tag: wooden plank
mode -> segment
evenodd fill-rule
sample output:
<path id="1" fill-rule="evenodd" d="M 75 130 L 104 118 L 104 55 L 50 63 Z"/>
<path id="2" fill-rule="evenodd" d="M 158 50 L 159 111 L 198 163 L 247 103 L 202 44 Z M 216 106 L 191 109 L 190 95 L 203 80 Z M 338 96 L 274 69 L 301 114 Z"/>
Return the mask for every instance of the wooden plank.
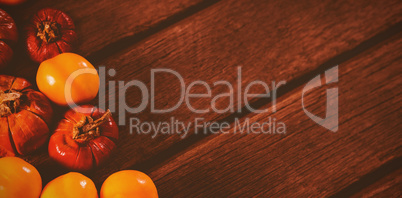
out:
<path id="1" fill-rule="evenodd" d="M 182 21 L 174 26 L 154 35 L 130 48 L 122 51 L 100 63 L 116 70 L 116 75 L 107 79 L 129 82 L 134 79 L 142 81 L 149 87 L 150 81 L 150 69 L 155 68 L 170 68 L 180 73 L 187 85 L 194 80 L 203 80 L 210 84 L 218 80 L 226 80 L 233 83 L 234 89 L 238 88 L 236 81 L 236 69 L 238 65 L 243 65 L 241 85 L 244 86 L 254 80 L 273 81 L 289 81 L 315 69 L 320 65 L 342 52 L 352 49 L 367 39 L 401 21 L 399 13 L 401 6 L 397 1 L 378 2 L 374 1 L 360 2 L 335 2 L 327 1 L 320 3 L 313 1 L 298 3 L 291 1 L 254 1 L 250 2 L 229 0 L 220 2 Z M 111 173 L 145 161 L 183 139 L 178 135 L 160 135 L 153 139 L 150 135 L 129 135 L 129 127 L 121 127 L 121 137 L 118 143 L 119 155 L 114 156 L 107 165 L 88 174 L 98 185 Z M 231 114 L 231 112 L 219 114 L 211 112 L 199 115 L 190 112 L 183 104 L 177 111 L 165 114 L 150 114 L 149 109 L 139 114 L 127 115 L 128 118 L 137 117 L 144 121 L 151 121 L 155 122 L 166 121 L 173 117 L 184 122 L 192 121 L 201 115 L 207 121 L 221 119 Z M 157 108 L 165 108 L 173 105 L 178 99 L 179 84 L 170 76 L 162 76 L 157 82 L 155 99 Z M 44 155 L 39 154 L 28 158 L 43 173 L 45 183 L 65 170 L 58 167 Z M 127 95 L 127 103 L 131 106 L 138 104 L 142 97 L 137 92 L 131 90 Z M 210 107 L 210 101 L 200 99 L 192 101 L 193 106 L 200 108 Z M 226 87 L 213 87 L 212 95 L 227 91 Z M 226 108 L 227 100 L 218 101 L 219 108 Z M 262 93 L 261 88 L 256 88 L 255 93 Z M 240 107 L 245 104 L 240 101 Z M 235 104 L 239 101 L 235 99 Z"/>
<path id="2" fill-rule="evenodd" d="M 128 82 L 134 79 L 144 82 L 146 86 L 150 87 L 150 70 L 156 68 L 169 68 L 178 72 L 183 78 L 187 85 L 195 80 L 204 80 L 210 85 L 219 80 L 226 80 L 232 83 L 236 94 L 238 87 L 236 83 L 237 66 L 242 65 L 242 76 L 241 83 L 242 87 L 255 80 L 272 81 L 278 82 L 282 80 L 289 81 L 315 69 L 321 64 L 343 51 L 349 50 L 371 37 L 402 20 L 398 13 L 401 5 L 396 2 L 378 3 L 374 1 L 361 3 L 357 2 L 352 3 L 327 1 L 317 4 L 313 1 L 300 3 L 296 3 L 289 1 L 221 1 L 209 8 L 181 22 L 175 26 L 153 36 L 130 49 L 125 50 L 102 63 L 108 67 L 116 69 L 116 76 L 108 79 Z M 150 135 L 129 135 L 129 127 L 124 127 L 121 132 L 122 137 L 119 143 L 119 155 L 114 157 L 109 164 L 94 174 L 95 180 L 102 181 L 108 173 L 121 169 L 127 168 L 144 161 L 182 140 L 180 135 L 159 135 L 153 139 Z M 199 117 L 203 117 L 205 122 L 224 118 L 232 113 L 230 112 L 220 114 L 212 112 L 201 114 L 192 113 L 186 105 L 182 105 L 172 113 L 158 114 L 149 113 L 149 108 L 138 114 L 128 114 L 127 118 L 136 117 L 144 121 L 162 122 L 169 121 L 171 117 L 184 122 L 190 122 Z M 157 108 L 166 108 L 171 107 L 179 100 L 180 84 L 174 76 L 165 75 L 156 80 L 155 99 Z M 131 106 L 137 106 L 142 98 L 137 90 L 127 92 L 127 104 Z M 193 99 L 191 104 L 200 109 L 211 107 L 211 101 L 207 99 Z M 216 86 L 211 88 L 213 96 L 229 90 L 223 86 Z M 227 107 L 228 100 L 217 101 L 219 108 Z M 253 93 L 263 93 L 261 87 L 254 87 Z M 238 99 L 234 97 L 234 104 L 239 103 Z M 205 90 L 201 88 L 196 90 L 199 93 Z M 240 106 L 244 106 L 244 102 L 240 102 Z"/>
<path id="3" fill-rule="evenodd" d="M 301 94 L 303 85 L 286 95 L 283 100 L 277 103 L 278 112 L 273 113 L 256 114 L 248 117 L 251 123 L 257 122 L 261 124 L 268 121 L 269 117 L 276 118 L 277 122 L 285 122 L 287 130 L 286 134 L 239 134 L 239 128 L 235 129 L 234 125 L 229 134 L 220 134 L 198 144 L 192 148 L 173 158 L 149 174 L 156 182 L 161 197 L 255 197 L 326 197 L 336 193 L 361 177 L 391 160 L 402 156 L 401 131 L 402 127 L 400 120 L 402 115 L 401 106 L 401 68 L 402 60 L 399 52 L 402 48 L 402 38 L 400 34 L 385 43 L 351 60 L 339 65 L 339 81 L 336 85 L 339 90 L 339 130 L 334 133 L 318 125 L 305 115 L 301 106 Z M 325 99 L 325 89 L 317 89 L 305 96 L 305 103 L 309 110 L 314 109 L 316 113 L 325 111 L 325 105 L 316 102 Z"/>
<path id="4" fill-rule="evenodd" d="M 385 177 L 371 185 L 366 188 L 360 192 L 352 196 L 353 198 L 357 198 L 384 197 L 401 197 L 402 195 L 401 187 L 402 185 L 402 169 L 400 169 Z"/>

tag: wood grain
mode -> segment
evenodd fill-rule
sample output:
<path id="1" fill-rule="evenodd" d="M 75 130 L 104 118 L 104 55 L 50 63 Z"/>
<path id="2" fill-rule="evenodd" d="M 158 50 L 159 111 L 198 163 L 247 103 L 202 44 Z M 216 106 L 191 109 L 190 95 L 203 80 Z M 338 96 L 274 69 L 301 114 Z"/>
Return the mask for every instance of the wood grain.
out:
<path id="1" fill-rule="evenodd" d="M 402 39 L 401 34 L 385 43 L 345 63 L 339 65 L 339 99 L 340 123 L 338 132 L 334 133 L 316 124 L 305 115 L 301 106 L 301 92 L 303 85 L 286 95 L 277 105 L 277 113 L 258 114 L 244 118 L 249 118 L 251 123 L 255 122 L 262 123 L 267 121 L 270 116 L 286 124 L 287 134 L 241 134 L 233 127 L 230 134 L 221 134 L 207 140 L 203 141 L 179 155 L 150 173 L 151 177 L 155 179 L 156 184 L 162 197 L 309 197 L 326 197 L 336 193 L 361 177 L 391 160 L 402 156 L 401 137 L 400 133 L 402 126 L 400 122 L 401 114 L 401 67 L 402 60 L 400 54 Z M 325 89 L 317 89 L 308 94 L 305 99 L 309 110 L 325 112 L 325 106 L 316 101 L 325 100 Z"/>
<path id="2" fill-rule="evenodd" d="M 284 80 L 289 81 L 312 71 L 336 55 L 352 49 L 373 36 L 401 21 L 399 13 L 401 6 L 397 1 L 375 2 L 377 1 L 355 2 L 340 1 L 335 3 L 328 1 L 323 2 L 311 1 L 296 3 L 292 1 L 234 1 L 227 0 L 218 3 L 150 37 L 98 63 L 116 69 L 117 74 L 107 80 L 121 80 L 127 82 L 134 79 L 142 81 L 148 86 L 150 82 L 149 72 L 153 68 L 170 68 L 180 73 L 187 84 L 195 80 L 203 80 L 211 84 L 218 80 L 226 80 L 233 83 L 236 90 L 236 67 L 241 64 L 243 71 L 241 84 L 243 86 L 254 80 L 262 80 L 267 82 Z M 86 174 L 94 180 L 98 187 L 109 174 L 118 170 L 125 169 L 145 161 L 181 141 L 180 135 L 162 135 L 152 139 L 150 135 L 130 135 L 128 127 L 121 127 L 121 138 L 118 143 L 118 155 L 114 156 L 106 166 Z M 149 109 L 139 114 L 126 116 L 129 117 L 138 117 L 145 121 L 167 121 L 173 116 L 177 119 L 187 122 L 201 116 L 207 121 L 217 120 L 229 116 L 231 112 L 221 114 L 209 113 L 199 115 L 191 113 L 184 105 L 177 110 L 167 114 L 150 114 Z M 156 107 L 161 108 L 169 107 L 178 99 L 177 94 L 179 86 L 171 76 L 163 76 L 157 80 L 156 94 Z M 45 148 L 35 155 L 25 158 L 39 168 L 45 183 L 66 171 L 48 159 Z M 127 103 L 131 106 L 138 104 L 142 97 L 134 90 L 127 93 Z M 68 13 L 74 18 L 79 18 L 77 26 L 86 21 L 90 17 L 81 12 L 75 17 L 74 13 L 79 9 L 76 4 Z M 210 107 L 210 100 L 195 100 L 191 103 L 198 108 Z M 14 70 L 30 79 L 34 79 L 34 71 L 18 68 Z M 106 30 L 99 31 L 99 20 L 90 20 L 96 24 L 93 30 L 87 31 L 99 34 Z M 224 87 L 213 87 L 212 95 L 229 91 Z M 95 44 L 84 46 L 84 41 L 79 50 L 89 49 L 98 49 Z M 133 34 L 123 28 L 116 32 L 124 32 L 120 39 Z M 122 23 L 132 23 L 130 15 L 124 15 Z M 226 108 L 227 100 L 222 100 L 217 102 L 220 108 Z M 255 87 L 253 93 L 262 93 L 262 88 Z M 140 25 L 136 24 L 127 30 L 134 31 Z M 156 3 L 149 3 L 149 7 L 158 7 Z M 113 11 L 121 12 L 113 8 L 105 13 Z M 104 43 L 103 37 L 99 36 L 99 41 Z M 198 88 L 194 91 L 204 91 Z M 123 6 L 136 10 L 130 6 Z M 111 16 L 107 14 L 101 17 Z M 91 43 L 96 41 L 85 41 Z M 245 104 L 241 102 L 241 107 Z"/>
<path id="3" fill-rule="evenodd" d="M 397 13 L 400 8 L 395 2 L 380 3 L 370 2 L 361 3 L 325 2 L 315 5 L 315 1 L 300 3 L 281 1 L 223 1 L 191 17 L 184 20 L 175 26 L 157 34 L 103 62 L 107 67 L 116 69 L 117 74 L 109 80 L 121 80 L 127 82 L 134 79 L 144 82 L 149 88 L 150 80 L 150 70 L 154 68 L 171 68 L 182 75 L 187 85 L 195 80 L 202 80 L 210 84 L 219 80 L 226 80 L 232 83 L 236 94 L 238 87 L 236 83 L 236 69 L 238 65 L 242 66 L 242 75 L 241 84 L 244 90 L 245 85 L 254 80 L 262 80 L 266 82 L 285 80 L 289 81 L 317 68 L 321 64 L 343 51 L 349 50 L 393 24 L 402 20 Z M 181 137 L 177 135 L 159 135 L 154 138 L 149 135 L 130 135 L 127 127 L 121 130 L 122 137 L 119 143 L 119 155 L 112 159 L 110 163 L 94 175 L 96 181 L 102 181 L 108 173 L 127 168 L 145 161 L 181 141 Z M 134 117 L 139 118 L 143 121 L 151 121 L 155 122 L 168 121 L 172 117 L 184 122 L 191 122 L 198 117 L 204 118 L 205 122 L 222 119 L 231 114 L 230 112 L 220 114 L 212 112 L 201 114 L 192 113 L 185 105 L 181 105 L 178 109 L 171 113 L 159 114 L 151 114 L 148 108 L 139 114 L 127 114 L 127 118 Z M 172 107 L 179 99 L 180 84 L 174 77 L 166 75 L 156 79 L 156 107 L 161 108 Z M 141 97 L 139 91 L 134 89 L 127 92 L 127 104 L 134 107 L 140 103 Z M 211 100 L 205 99 L 191 100 L 192 105 L 200 109 L 211 107 Z M 212 89 L 212 96 L 229 91 L 223 86 L 217 86 Z M 220 109 L 227 107 L 228 100 L 224 99 L 217 102 Z M 254 87 L 252 93 L 263 93 L 261 87 Z M 199 93 L 205 91 L 199 86 L 194 92 Z M 234 103 L 240 102 L 235 98 Z M 373 24 L 367 27 L 367 23 Z M 243 101 L 240 106 L 244 105 Z"/>
<path id="4" fill-rule="evenodd" d="M 376 182 L 360 192 L 352 196 L 354 198 L 359 198 L 384 197 L 401 197 L 402 195 L 401 187 L 402 185 L 402 169 L 400 169 L 396 171 Z"/>

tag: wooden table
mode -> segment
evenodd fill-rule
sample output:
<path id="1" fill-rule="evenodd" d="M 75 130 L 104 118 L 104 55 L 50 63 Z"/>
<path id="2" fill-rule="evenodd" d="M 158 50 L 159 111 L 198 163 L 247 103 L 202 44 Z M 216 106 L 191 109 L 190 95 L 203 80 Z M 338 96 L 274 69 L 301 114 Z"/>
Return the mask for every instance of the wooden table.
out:
<path id="1" fill-rule="evenodd" d="M 84 56 L 97 67 L 102 65 L 116 70 L 116 76 L 107 78 L 106 87 L 113 81 L 139 80 L 149 87 L 151 83 L 150 73 L 152 69 L 165 68 L 178 72 L 183 78 L 186 86 L 198 79 L 210 84 L 212 96 L 229 92 L 226 86 L 212 86 L 215 81 L 224 80 L 234 85 L 232 93 L 236 95 L 252 82 L 257 80 L 269 82 L 287 81 L 277 92 L 276 106 L 270 99 L 255 97 L 247 99 L 253 108 L 268 111 L 264 113 L 251 112 L 246 109 L 244 100 L 234 97 L 233 103 L 243 111 L 194 113 L 184 104 L 174 111 L 161 114 L 151 113 L 149 106 L 139 114 L 126 114 L 127 120 L 125 126 L 121 126 L 117 152 L 105 165 L 85 174 L 91 178 L 99 188 L 106 177 L 119 170 L 136 169 L 147 173 L 155 181 L 160 197 L 319 197 L 336 196 L 400 197 L 402 180 L 402 146 L 401 124 L 402 62 L 401 58 L 402 44 L 402 2 L 397 0 L 377 1 L 328 1 L 218 0 L 155 0 L 73 1 L 29 0 L 24 4 L 14 7 L 3 7 L 15 20 L 23 35 L 23 26 L 34 13 L 45 6 L 64 10 L 75 22 L 79 39 L 75 52 Z M 323 73 L 338 64 L 339 79 L 332 87 L 337 87 L 339 94 L 339 128 L 335 133 L 317 124 L 304 113 L 301 103 L 302 88 L 314 77 Z M 193 122 L 197 118 L 203 118 L 202 123 L 213 122 L 230 123 L 229 133 L 196 132 L 192 130 L 183 138 L 178 134 L 169 135 L 131 134 L 128 119 L 132 116 L 148 122 L 168 122 L 172 117 L 186 123 Z M 161 75 L 156 79 L 155 106 L 159 108 L 172 107 L 180 98 L 180 85 L 173 75 Z M 23 157 L 40 170 L 44 184 L 67 171 L 48 158 L 46 146 L 32 155 Z M 23 36 L 21 37 L 13 66 L 0 73 L 24 77 L 34 82 L 38 64 L 29 61 L 23 49 Z M 270 116 L 286 125 L 286 134 L 240 134 L 236 124 L 246 122 L 265 123 Z M 329 85 L 320 87 L 305 96 L 304 106 L 315 115 L 325 117 L 326 91 Z M 142 99 L 140 92 L 133 90 L 126 92 L 126 102 L 131 106 L 137 106 Z M 190 101 L 193 106 L 199 109 L 211 108 L 211 98 L 195 98 Z M 226 108 L 230 101 L 226 98 L 214 101 L 220 109 Z M 264 94 L 264 86 L 252 86 L 251 93 Z M 202 86 L 193 88 L 193 93 L 206 93 Z M 61 115 L 65 109 L 55 106 L 56 114 Z M 236 76 L 241 65 L 241 80 Z M 120 118 L 114 113 L 115 120 Z"/>

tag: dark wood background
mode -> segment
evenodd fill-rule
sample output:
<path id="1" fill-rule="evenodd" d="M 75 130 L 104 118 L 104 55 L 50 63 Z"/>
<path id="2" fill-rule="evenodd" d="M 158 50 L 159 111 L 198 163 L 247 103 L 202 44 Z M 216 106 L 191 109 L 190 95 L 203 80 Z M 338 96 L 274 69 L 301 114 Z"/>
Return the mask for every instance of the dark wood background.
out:
<path id="1" fill-rule="evenodd" d="M 20 30 L 20 39 L 12 65 L 0 73 L 24 77 L 34 83 L 38 64 L 29 61 L 23 47 L 23 27 L 34 13 L 45 6 L 60 9 L 72 17 L 76 25 L 79 39 L 75 52 L 84 56 L 97 67 L 102 65 L 116 69 L 117 73 L 111 80 L 129 81 L 135 79 L 150 85 L 150 70 L 154 68 L 170 68 L 180 73 L 188 84 L 196 80 L 202 80 L 211 84 L 218 80 L 227 80 L 236 85 L 237 66 L 242 65 L 242 87 L 255 80 L 268 82 L 286 80 L 287 84 L 278 90 L 277 113 L 254 114 L 249 112 L 220 114 L 214 113 L 194 114 L 183 104 L 178 110 L 165 114 L 151 114 L 148 109 L 134 116 L 146 121 L 168 121 L 172 116 L 184 122 L 193 122 L 196 117 L 203 117 L 205 122 L 216 121 L 233 123 L 236 117 L 243 121 L 247 118 L 254 122 L 266 122 L 267 116 L 273 116 L 287 125 L 286 135 L 196 134 L 192 131 L 184 140 L 178 135 L 160 135 L 153 139 L 150 135 L 129 135 L 129 127 L 121 127 L 117 153 L 104 166 L 85 174 L 91 178 L 99 188 L 106 177 L 119 170 L 136 169 L 149 174 L 156 184 L 160 197 L 329 197 L 401 197 L 402 137 L 401 133 L 402 39 L 402 2 L 397 0 L 377 1 L 328 1 L 219 0 L 155 0 L 73 1 L 29 0 L 24 4 L 12 7 L 2 6 L 15 20 Z M 339 129 L 337 133 L 333 133 L 315 123 L 304 114 L 301 105 L 301 90 L 308 81 L 335 65 L 339 65 Z M 37 167 L 45 184 L 61 174 L 68 172 L 48 158 L 46 147 L 24 158 Z M 171 107 L 178 99 L 179 84 L 170 76 L 164 76 L 157 80 L 156 95 L 156 106 L 160 108 Z M 318 115 L 325 115 L 325 87 L 310 94 L 306 102 L 308 109 Z M 261 109 L 272 107 L 270 100 L 251 99 L 252 106 Z M 140 103 L 141 95 L 130 91 L 127 95 L 127 103 L 133 106 Z M 210 106 L 210 100 L 194 99 L 191 104 L 200 109 Z M 212 89 L 213 95 L 229 91 L 219 86 Z M 218 107 L 227 107 L 228 100 L 217 100 Z M 59 117 L 65 109 L 54 106 Z M 264 93 L 262 87 L 255 87 L 254 93 Z"/>

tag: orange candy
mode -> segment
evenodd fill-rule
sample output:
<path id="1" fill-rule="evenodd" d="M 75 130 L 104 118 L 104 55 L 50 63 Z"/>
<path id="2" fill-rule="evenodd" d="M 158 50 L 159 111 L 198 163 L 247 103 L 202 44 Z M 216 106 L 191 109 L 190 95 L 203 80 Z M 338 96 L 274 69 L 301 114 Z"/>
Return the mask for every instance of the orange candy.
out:
<path id="1" fill-rule="evenodd" d="M 139 171 L 131 170 L 124 170 L 115 173 L 109 176 L 104 182 L 101 188 L 100 194 L 101 198 L 121 198 L 125 197 L 146 198 L 158 198 L 158 195 L 156 187 L 151 178 L 147 175 Z"/>
<path id="2" fill-rule="evenodd" d="M 22 198 L 20 197 L 29 198 L 38 198 L 41 192 L 42 186 L 42 182 L 41 177 L 39 173 L 34 166 L 17 157 L 5 157 L 0 159 L 0 197 L 15 198 Z"/>
<path id="3" fill-rule="evenodd" d="M 92 180 L 85 176 L 79 173 L 75 172 L 71 172 L 64 175 L 60 176 L 48 183 L 45 187 L 42 192 L 41 198 L 55 198 L 53 197 L 62 198 L 98 198 L 97 190 Z"/>

